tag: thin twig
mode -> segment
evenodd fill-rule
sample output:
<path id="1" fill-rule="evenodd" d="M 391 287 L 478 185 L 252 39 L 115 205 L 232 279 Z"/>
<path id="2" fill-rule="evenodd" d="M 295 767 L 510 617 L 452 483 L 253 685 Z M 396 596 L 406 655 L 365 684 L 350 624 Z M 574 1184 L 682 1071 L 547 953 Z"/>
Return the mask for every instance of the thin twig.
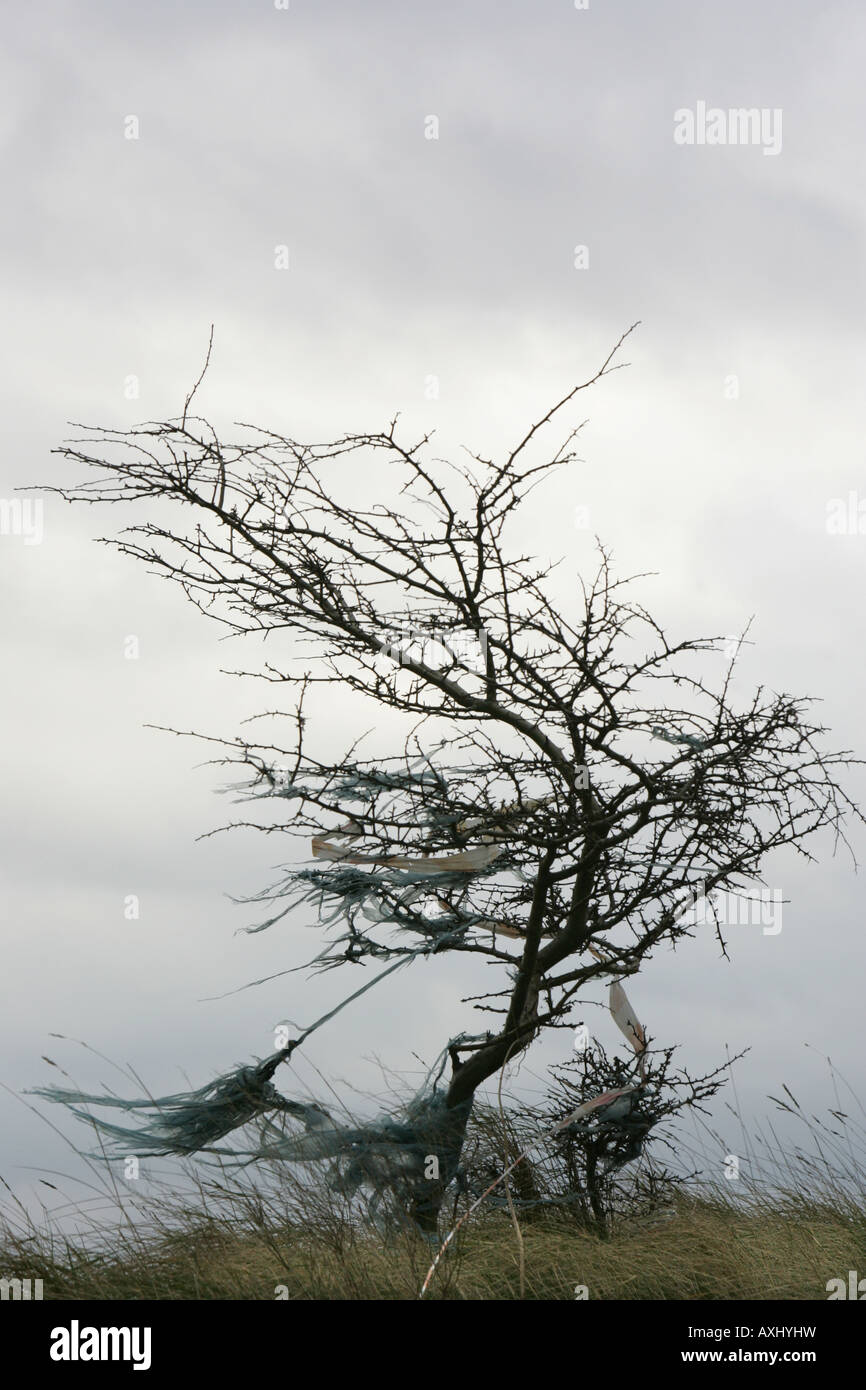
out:
<path id="1" fill-rule="evenodd" d="M 210 329 L 209 343 L 205 362 L 200 375 L 186 399 L 182 418 L 181 427 L 185 428 L 186 424 L 188 408 L 194 396 L 206 373 L 210 360 L 213 341 L 214 325 L 212 322 Z"/>

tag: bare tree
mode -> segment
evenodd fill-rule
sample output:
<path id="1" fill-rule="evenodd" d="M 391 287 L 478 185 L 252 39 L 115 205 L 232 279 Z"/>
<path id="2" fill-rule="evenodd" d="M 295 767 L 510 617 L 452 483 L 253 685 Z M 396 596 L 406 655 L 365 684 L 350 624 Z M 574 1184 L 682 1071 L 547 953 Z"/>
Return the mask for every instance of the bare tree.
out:
<path id="1" fill-rule="evenodd" d="M 262 1157 L 351 1159 L 345 1182 L 396 1187 L 421 1228 L 434 1232 L 444 1191 L 454 1177 L 475 1091 L 545 1029 L 569 1026 L 570 1007 L 596 978 L 631 975 L 658 944 L 674 942 L 695 929 L 687 909 L 699 893 L 753 891 L 768 852 L 802 843 L 824 826 L 844 841 L 847 814 L 861 814 L 835 778 L 854 758 L 824 750 L 806 699 L 758 690 L 742 709 L 731 698 L 732 657 L 716 681 L 700 672 L 709 652 L 717 672 L 721 638 L 672 642 L 612 573 L 607 551 L 567 612 L 553 594 L 550 564 L 514 549 L 509 535 L 528 492 L 574 460 L 575 427 L 553 453 L 539 454 L 543 435 L 587 389 L 613 372 L 625 334 L 598 371 L 567 394 L 500 460 L 472 454 L 459 466 L 430 456 L 430 436 L 404 441 L 395 418 L 384 432 L 352 434 L 319 446 L 244 424 L 242 442 L 226 443 L 185 404 L 183 418 L 124 430 L 90 429 L 55 451 L 94 470 L 78 485 L 54 489 L 70 502 L 132 504 L 147 512 L 109 543 L 175 582 L 199 609 L 237 635 L 291 633 L 313 646 L 308 665 L 267 660 L 253 673 L 295 694 L 287 741 L 221 740 L 224 762 L 247 770 L 246 797 L 278 807 L 281 816 L 234 823 L 309 835 L 315 867 L 293 871 L 259 896 L 274 908 L 253 930 L 271 926 L 298 904 L 317 905 L 323 923 L 340 925 L 315 962 L 325 969 L 379 958 L 391 970 L 419 956 L 447 952 L 476 956 L 497 968 L 494 988 L 472 1002 L 493 1026 L 449 1041 L 432 1085 L 402 1119 L 352 1131 L 339 1127 L 324 1108 L 285 1100 L 270 1079 L 312 1029 L 303 1030 L 270 1058 L 192 1093 L 155 1102 L 157 1119 L 133 1132 L 100 1122 L 119 1142 L 134 1132 L 138 1151 L 191 1153 L 252 1119 L 262 1124 Z M 362 760 L 357 742 L 336 760 L 326 738 L 309 748 L 309 705 L 319 684 L 335 684 L 407 719 L 399 755 Z M 342 495 L 346 469 L 383 459 L 395 468 L 394 496 L 357 508 Z M 306 1127 L 300 1140 L 279 1127 L 295 1119 Z M 43 1091 L 70 1104 L 95 1098 Z"/>
<path id="2" fill-rule="evenodd" d="M 665 1125 L 683 1112 L 708 1114 L 704 1104 L 726 1084 L 733 1059 L 699 1078 L 673 1067 L 674 1047 L 652 1050 L 645 1073 L 652 1084 L 635 1085 L 630 1068 L 595 1040 L 575 1059 L 552 1068 L 553 1084 L 540 1107 L 512 1106 L 507 1115 L 476 1101 L 463 1160 L 470 1195 L 481 1194 L 488 1206 L 515 1209 L 526 1222 L 545 1218 L 553 1211 L 566 1221 L 605 1236 L 615 1223 L 641 1221 L 671 1208 L 679 1193 L 700 1173 L 683 1165 L 679 1134 Z M 503 1154 L 513 1165 L 512 1190 L 503 1194 Z M 677 1165 L 671 1169 L 658 1160 L 658 1151 L 672 1153 Z"/>

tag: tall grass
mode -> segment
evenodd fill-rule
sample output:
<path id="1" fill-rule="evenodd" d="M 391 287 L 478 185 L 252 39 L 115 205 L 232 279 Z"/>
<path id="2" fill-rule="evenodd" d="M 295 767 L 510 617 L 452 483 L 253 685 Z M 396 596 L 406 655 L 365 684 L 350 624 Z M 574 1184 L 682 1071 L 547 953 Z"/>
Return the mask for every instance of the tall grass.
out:
<path id="1" fill-rule="evenodd" d="M 709 1126 L 669 1136 L 686 1161 L 702 1171 L 682 1185 L 652 1182 L 653 1158 L 631 1165 L 632 1192 L 654 1194 L 653 1200 L 621 1205 L 604 1235 L 594 1228 L 580 1202 L 562 1190 L 562 1168 L 540 1147 L 514 1170 L 511 1189 L 521 1240 L 506 1207 L 487 1202 L 464 1224 L 439 1267 L 427 1298 L 485 1300 L 520 1297 L 519 1256 L 522 1248 L 527 1299 L 827 1299 L 827 1283 L 853 1269 L 866 1276 L 866 1116 L 853 1094 L 843 1109 L 844 1081 L 830 1068 L 835 1104 L 824 1117 L 807 1114 L 785 1086 L 774 1104 L 803 1132 L 796 1140 L 781 1139 L 772 1120 L 750 1135 L 742 1128 L 739 1176 L 724 1178 L 725 1145 Z M 328 1188 L 322 1173 L 298 1175 L 291 1167 L 239 1168 L 212 1160 L 183 1163 L 139 1196 L 98 1163 L 92 1165 L 94 1202 L 77 1205 L 76 1231 L 70 1234 L 62 1204 L 35 1217 L 9 1196 L 0 1212 L 0 1277 L 41 1279 L 47 1299 L 416 1299 L 435 1250 L 418 1233 L 397 1229 L 381 1234 L 359 1219 L 358 1207 Z M 480 1106 L 470 1131 L 468 1157 L 474 1164 L 504 1163 L 538 1131 L 537 1117 L 513 1110 L 501 1116 L 495 1106 Z M 470 1200 L 459 1194 L 443 1217 L 443 1234 Z"/>

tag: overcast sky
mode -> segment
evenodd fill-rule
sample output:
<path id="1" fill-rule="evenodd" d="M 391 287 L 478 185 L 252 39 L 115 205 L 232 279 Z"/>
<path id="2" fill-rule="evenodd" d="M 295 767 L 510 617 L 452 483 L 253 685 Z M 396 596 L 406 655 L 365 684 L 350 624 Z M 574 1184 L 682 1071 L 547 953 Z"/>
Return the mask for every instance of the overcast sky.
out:
<path id="1" fill-rule="evenodd" d="M 346 3 L 80 4 L 47 2 L 5 15 L 0 110 L 5 168 L 2 500 L 31 483 L 71 481 L 73 466 L 50 454 L 76 421 L 118 426 L 179 414 L 215 324 L 214 353 L 196 406 L 221 426 L 247 419 L 305 439 L 382 426 L 402 410 L 408 431 L 436 427 L 438 452 L 501 450 L 598 365 L 636 319 L 623 370 L 581 400 L 583 462 L 549 485 L 527 512 L 525 545 L 557 559 L 572 581 L 594 567 L 593 532 L 612 549 L 618 574 L 658 572 L 634 590 L 674 638 L 736 632 L 755 614 L 737 685 L 819 696 L 829 746 L 866 756 L 863 592 L 866 540 L 855 525 L 863 472 L 865 11 L 855 3 L 594 0 L 583 10 L 570 3 Z M 177 591 L 93 540 L 124 524 L 120 512 L 72 508 L 46 497 L 38 536 L 7 506 L 0 538 L 4 718 L 0 1175 L 30 1202 L 42 1168 L 80 1174 L 79 1159 L 15 1094 L 56 1079 L 45 1053 L 91 1089 L 113 1077 L 107 1062 L 50 1034 L 63 1033 L 136 1070 L 156 1095 L 270 1052 L 280 1019 L 308 1022 L 348 992 L 337 973 L 307 981 L 301 973 L 216 1003 L 199 1001 L 310 957 L 317 938 L 302 915 L 258 937 L 234 934 L 250 917 L 225 896 L 253 892 L 298 851 L 246 836 L 195 839 L 224 819 L 223 777 L 193 744 L 144 728 L 148 722 L 230 736 L 263 702 L 263 689 L 219 673 L 237 658 Z M 728 963 L 709 933 L 647 962 L 629 992 L 649 1031 L 696 1072 L 750 1046 L 737 1074 L 739 1099 L 757 1123 L 783 1081 L 813 1110 L 831 1105 L 826 1053 L 864 1098 L 862 879 L 827 837 L 814 842 L 815 866 L 786 854 L 768 864 L 764 880 L 786 898 L 782 932 L 734 927 Z M 376 1057 L 412 1079 L 454 1033 L 480 1025 L 458 996 L 475 992 L 458 958 L 403 970 L 318 1034 L 297 1062 L 297 1085 L 320 1087 L 312 1067 L 369 1092 L 380 1086 Z M 564 1033 L 534 1049 L 517 1082 L 541 1090 L 547 1065 L 567 1055 Z M 322 707 L 318 733 L 337 748 L 355 728 L 350 708 Z M 830 534 L 827 506 L 854 493 L 855 526 Z M 743 107 L 764 113 L 747 143 L 726 113 Z M 78 1143 L 86 1132 L 55 1107 L 42 1110 Z M 612 1046 L 611 1020 L 588 1004 L 585 1017 Z M 123 917 L 128 894 L 140 897 L 140 920 Z M 848 789 L 866 803 L 866 777 L 852 775 Z M 128 636 L 139 638 L 139 660 L 123 657 Z"/>

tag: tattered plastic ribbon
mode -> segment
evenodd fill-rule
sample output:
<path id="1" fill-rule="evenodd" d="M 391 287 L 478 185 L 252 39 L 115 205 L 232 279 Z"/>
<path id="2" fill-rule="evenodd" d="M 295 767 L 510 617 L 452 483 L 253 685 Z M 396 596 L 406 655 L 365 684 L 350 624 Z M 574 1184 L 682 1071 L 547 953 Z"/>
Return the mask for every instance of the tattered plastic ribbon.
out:
<path id="1" fill-rule="evenodd" d="M 430 766 L 428 758 L 423 755 L 411 762 L 405 771 L 390 772 L 380 767 L 365 770 L 358 768 L 349 771 L 335 781 L 328 777 L 329 786 L 341 800 L 369 802 L 382 792 L 402 792 L 422 790 L 426 787 L 447 791 L 447 781 Z M 305 798 L 308 793 L 303 781 L 304 774 L 297 778 L 283 770 L 262 768 L 259 777 L 248 783 L 240 784 L 241 789 L 260 788 L 262 776 L 269 784 L 262 790 L 254 790 L 252 796 L 240 799 L 251 800 L 276 796 L 289 799 Z M 425 770 L 418 774 L 414 769 L 423 764 Z"/>
<path id="2" fill-rule="evenodd" d="M 653 736 L 673 744 L 685 744 L 699 750 L 705 749 L 708 745 L 706 741 L 694 735 L 684 734 L 672 734 L 659 726 L 653 726 L 651 731 Z"/>
<path id="3" fill-rule="evenodd" d="M 287 905 L 278 912 L 253 926 L 239 929 L 252 935 L 267 929 L 305 903 L 316 905 L 319 923 L 329 927 L 342 917 L 353 926 L 358 915 L 373 923 L 390 925 L 419 934 L 436 938 L 475 926 L 490 928 L 495 925 L 480 912 L 457 911 L 442 895 L 448 889 L 465 887 L 465 875 L 453 872 L 428 876 L 392 868 L 377 874 L 339 863 L 325 871 L 318 869 L 290 870 L 284 883 L 249 901 L 284 899 Z M 444 910 L 439 916 L 427 915 L 415 907 L 419 900 L 434 898 Z"/>
<path id="4" fill-rule="evenodd" d="M 49 1088 L 33 1092 L 50 1100 L 61 1101 L 127 1151 L 142 1154 L 189 1153 L 204 1149 L 248 1162 L 266 1160 L 297 1162 L 333 1161 L 329 1187 L 351 1197 L 366 1183 L 373 1191 L 370 1211 L 377 1219 L 385 1204 L 413 1203 L 416 1218 L 436 1208 L 436 1203 L 457 1173 L 462 1139 L 472 1106 L 472 1098 L 449 1108 L 438 1086 L 451 1047 L 468 1039 L 461 1037 L 450 1040 L 413 1099 L 395 1116 L 384 1113 L 364 1123 L 339 1124 L 321 1104 L 291 1100 L 281 1095 L 268 1079 L 300 1039 L 256 1066 L 244 1068 L 197 1091 L 154 1100 L 128 1101 Z M 76 1108 L 81 1103 L 157 1112 L 142 1129 L 134 1131 L 94 1117 Z M 255 1118 L 261 1123 L 260 1141 L 256 1149 L 210 1148 L 215 1140 Z M 269 1111 L 285 1114 L 302 1122 L 305 1133 L 288 1134 L 264 1115 Z M 439 1176 L 432 1181 L 427 1173 L 431 1156 L 438 1160 Z M 307 1035 L 332 1015 L 334 1011 L 305 1031 Z"/>
<path id="5" fill-rule="evenodd" d="M 350 849 L 337 846 L 320 836 L 314 836 L 311 843 L 313 857 L 356 865 L 365 865 L 402 870 L 425 876 L 456 872 L 474 874 L 482 871 L 505 852 L 488 845 L 450 855 L 438 856 L 408 856 L 402 855 L 380 856 L 375 855 L 369 856 L 354 855 Z"/>
<path id="6" fill-rule="evenodd" d="M 233 1071 L 194 1091 L 157 1098 L 130 1100 L 108 1095 L 96 1095 L 55 1087 L 31 1088 L 28 1093 L 65 1106 L 79 1118 L 84 1119 L 118 1145 L 117 1153 L 158 1156 L 174 1154 L 185 1155 L 210 1148 L 216 1140 L 272 1109 L 284 1109 L 288 1103 L 270 1082 L 275 1072 L 312 1033 L 387 976 L 430 948 L 426 945 L 397 960 L 308 1027 L 284 1047 L 262 1061 Z M 82 1104 L 112 1107 L 124 1111 L 151 1111 L 144 1126 L 133 1130 L 97 1118 L 77 1108 Z M 90 1155 L 99 1159 L 107 1155 Z"/>
<path id="7" fill-rule="evenodd" d="M 313 857 L 333 862 L 399 870 L 424 879 L 449 874 L 462 874 L 471 875 L 483 872 L 506 852 L 487 843 L 473 849 L 442 856 L 368 856 L 354 855 L 349 847 L 337 846 L 321 835 L 312 837 L 311 846 Z M 521 931 L 501 921 L 483 918 L 473 924 L 492 931 L 499 931 L 511 938 L 519 939 L 524 935 Z M 351 821 L 329 833 L 344 835 L 350 839 L 358 838 L 364 833 L 357 821 Z"/>
<path id="8" fill-rule="evenodd" d="M 517 815 L 530 812 L 554 800 L 553 795 L 542 799 L 528 799 L 521 802 L 515 801 L 504 806 L 488 817 L 473 817 L 459 821 L 456 827 L 460 834 L 465 834 L 482 826 L 486 823 L 501 821 L 505 823 L 499 830 L 493 830 L 480 836 L 482 843 L 492 843 L 505 836 L 507 823 L 514 820 Z"/>

